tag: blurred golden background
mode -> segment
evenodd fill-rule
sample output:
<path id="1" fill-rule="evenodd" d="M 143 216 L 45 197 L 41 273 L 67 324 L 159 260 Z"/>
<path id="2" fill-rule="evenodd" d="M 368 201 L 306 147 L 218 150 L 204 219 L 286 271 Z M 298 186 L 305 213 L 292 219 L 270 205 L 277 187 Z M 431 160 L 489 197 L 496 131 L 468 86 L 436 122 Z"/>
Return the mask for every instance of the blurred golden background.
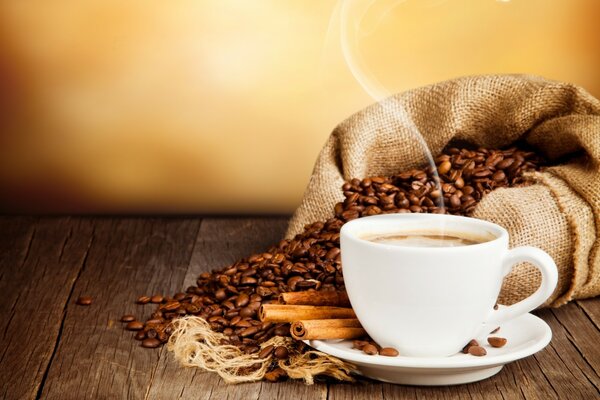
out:
<path id="1" fill-rule="evenodd" d="M 144 0 L 33 0 L 0 2 L 0 205 L 3 212 L 150 212 L 289 213 L 298 205 L 317 154 L 333 127 L 344 118 L 375 100 L 370 96 L 396 92 L 458 76 L 483 73 L 530 73 L 581 85 L 600 97 L 600 2 L 593 0 L 441 0 L 373 1 L 239 0 L 182 0 L 175 2 Z M 354 66 L 355 77 L 347 63 L 348 53 Z"/>

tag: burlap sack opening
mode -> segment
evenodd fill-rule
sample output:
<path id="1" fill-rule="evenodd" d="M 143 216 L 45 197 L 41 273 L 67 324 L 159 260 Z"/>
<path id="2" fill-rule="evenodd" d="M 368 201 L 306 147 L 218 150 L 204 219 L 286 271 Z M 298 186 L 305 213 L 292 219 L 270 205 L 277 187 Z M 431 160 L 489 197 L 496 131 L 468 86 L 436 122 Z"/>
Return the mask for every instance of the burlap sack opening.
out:
<path id="1" fill-rule="evenodd" d="M 392 174 L 427 163 L 421 142 L 415 138 L 413 126 L 417 128 L 434 157 L 451 141 L 462 141 L 489 148 L 505 147 L 518 140 L 523 140 L 549 159 L 552 166 L 542 173 L 529 174 L 532 186 L 496 190 L 484 197 L 472 216 L 500 224 L 508 229 L 511 237 L 511 246 L 530 245 L 542 248 L 554 258 L 559 270 L 559 284 L 546 305 L 559 306 L 573 299 L 590 297 L 600 294 L 600 264 L 597 241 L 600 211 L 600 101 L 575 85 L 551 81 L 539 77 L 507 75 L 466 77 L 452 80 L 398 94 L 353 115 L 334 129 L 319 156 L 300 206 L 290 222 L 286 237 L 291 237 L 302 230 L 305 224 L 332 217 L 334 204 L 344 198 L 340 187 L 346 179 Z M 532 293 L 539 284 L 539 274 L 531 265 L 521 264 L 506 277 L 500 297 L 500 303 L 511 304 Z"/>

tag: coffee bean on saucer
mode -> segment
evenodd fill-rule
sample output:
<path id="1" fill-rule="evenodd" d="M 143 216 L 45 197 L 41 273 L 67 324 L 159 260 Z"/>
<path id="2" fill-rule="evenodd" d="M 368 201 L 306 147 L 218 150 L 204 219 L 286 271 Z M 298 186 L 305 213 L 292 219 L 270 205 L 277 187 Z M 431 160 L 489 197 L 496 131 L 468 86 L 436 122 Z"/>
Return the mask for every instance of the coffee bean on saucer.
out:
<path id="1" fill-rule="evenodd" d="M 465 346 L 462 351 L 465 355 L 466 354 L 469 352 L 469 348 L 475 346 L 479 346 L 478 342 L 474 339 L 473 339 L 466 345 Z"/>
<path id="2" fill-rule="evenodd" d="M 480 346 L 472 346 L 468 348 L 468 353 L 474 356 L 479 356 L 477 357 L 484 356 L 487 354 L 486 349 Z"/>
<path id="3" fill-rule="evenodd" d="M 363 345 L 362 351 L 367 354 L 370 355 L 375 355 L 378 353 L 377 349 L 374 345 L 369 343 L 364 346 Z"/>
<path id="4" fill-rule="evenodd" d="M 498 348 L 502 347 L 507 344 L 507 340 L 506 338 L 496 337 L 488 337 L 487 342 L 493 347 Z"/>
<path id="5" fill-rule="evenodd" d="M 81 296 L 76 300 L 76 304 L 79 305 L 86 306 L 91 305 L 93 300 L 92 297 L 88 296 Z"/>
<path id="6" fill-rule="evenodd" d="M 399 355 L 399 353 L 396 349 L 389 347 L 384 347 L 386 348 L 382 348 L 379 352 L 380 355 L 385 356 L 391 357 L 395 357 Z"/>
<path id="7" fill-rule="evenodd" d="M 353 343 L 353 348 L 360 350 L 362 350 L 365 345 L 369 344 L 369 342 L 364 340 L 354 340 Z"/>

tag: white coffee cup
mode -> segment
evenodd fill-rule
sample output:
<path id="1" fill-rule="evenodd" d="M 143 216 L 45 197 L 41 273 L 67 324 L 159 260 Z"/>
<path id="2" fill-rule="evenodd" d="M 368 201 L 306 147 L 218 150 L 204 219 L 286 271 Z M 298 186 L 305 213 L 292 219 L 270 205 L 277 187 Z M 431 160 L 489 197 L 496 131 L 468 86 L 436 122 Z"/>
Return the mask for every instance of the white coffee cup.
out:
<path id="1" fill-rule="evenodd" d="M 394 347 L 404 356 L 440 357 L 457 354 L 471 339 L 481 337 L 510 320 L 537 308 L 551 295 L 556 286 L 558 275 L 555 263 L 547 253 L 535 247 L 508 248 L 509 239 L 508 232 L 499 225 L 478 219 L 438 214 L 389 214 L 360 218 L 347 222 L 341 229 L 341 253 L 345 285 L 352 306 L 360 322 L 370 336 L 382 347 Z M 459 233 L 476 236 L 489 235 L 491 240 L 481 243 L 456 247 L 407 247 L 373 242 L 366 239 L 375 235 L 420 231 L 441 231 L 448 233 Z M 542 278 L 540 287 L 529 297 L 513 305 L 494 310 L 504 276 L 508 274 L 516 263 L 525 261 L 533 264 L 540 270 Z"/>

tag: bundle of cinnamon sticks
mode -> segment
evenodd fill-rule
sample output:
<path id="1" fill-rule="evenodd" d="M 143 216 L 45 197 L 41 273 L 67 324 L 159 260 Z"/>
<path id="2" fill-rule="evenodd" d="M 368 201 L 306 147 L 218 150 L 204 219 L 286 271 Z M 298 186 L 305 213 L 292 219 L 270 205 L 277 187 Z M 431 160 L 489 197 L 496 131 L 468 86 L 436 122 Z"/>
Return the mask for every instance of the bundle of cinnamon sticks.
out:
<path id="1" fill-rule="evenodd" d="M 326 291 L 304 291 L 296 292 L 282 293 L 279 298 L 280 304 L 263 304 L 259 311 L 260 321 L 277 323 L 286 322 L 291 323 L 291 336 L 298 340 L 331 339 L 354 339 L 363 337 L 367 334 L 360 324 L 350 305 L 346 292 Z"/>

